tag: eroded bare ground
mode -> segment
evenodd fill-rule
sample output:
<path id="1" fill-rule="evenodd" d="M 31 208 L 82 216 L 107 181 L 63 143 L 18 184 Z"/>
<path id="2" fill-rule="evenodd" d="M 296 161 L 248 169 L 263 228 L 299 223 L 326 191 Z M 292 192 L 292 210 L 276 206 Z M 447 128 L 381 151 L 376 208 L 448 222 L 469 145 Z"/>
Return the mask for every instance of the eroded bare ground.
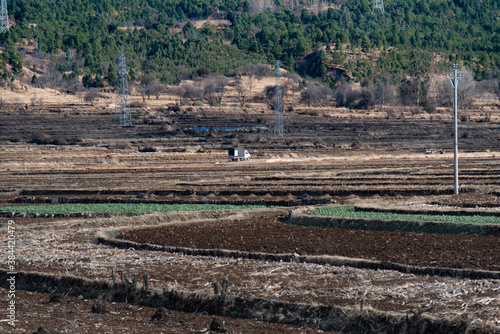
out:
<path id="1" fill-rule="evenodd" d="M 362 299 L 366 308 L 407 313 L 432 307 L 429 313 L 441 318 L 462 319 L 500 326 L 500 283 L 496 280 L 473 280 L 409 275 L 393 271 L 381 271 L 292 262 L 266 262 L 253 260 L 206 257 L 112 248 L 90 242 L 96 230 L 114 226 L 156 224 L 163 222 L 161 215 L 152 215 L 147 217 L 102 219 L 86 221 L 62 221 L 25 224 L 23 220 L 19 220 L 18 241 L 19 264 L 17 270 L 33 271 L 90 278 L 111 278 L 111 268 L 127 273 L 129 277 L 134 274 L 140 276 L 149 273 L 153 287 L 173 288 L 190 292 L 213 293 L 213 283 L 229 279 L 229 293 L 242 296 L 267 298 L 294 302 L 354 307 L 359 308 Z M 36 326 L 43 325 L 43 321 L 35 321 Z M 43 304 L 38 307 L 45 310 L 47 305 Z M 139 319 L 144 319 L 144 315 L 137 315 Z"/>

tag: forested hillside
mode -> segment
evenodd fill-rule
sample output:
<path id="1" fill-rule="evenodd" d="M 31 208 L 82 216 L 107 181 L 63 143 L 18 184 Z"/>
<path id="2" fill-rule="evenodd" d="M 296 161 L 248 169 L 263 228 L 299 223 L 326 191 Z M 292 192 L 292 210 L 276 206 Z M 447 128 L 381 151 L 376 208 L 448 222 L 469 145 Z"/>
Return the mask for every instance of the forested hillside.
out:
<path id="1" fill-rule="evenodd" d="M 122 47 L 128 60 L 131 79 L 136 79 L 145 74 L 164 83 L 177 83 L 194 75 L 207 73 L 229 75 L 235 74 L 235 69 L 250 63 L 272 63 L 279 58 L 287 70 L 322 81 L 331 87 L 341 80 L 352 80 L 366 84 L 383 81 L 398 82 L 408 77 L 416 77 L 437 69 L 451 70 L 451 64 L 457 62 L 474 73 L 475 80 L 500 77 L 500 2 L 496 0 L 386 0 L 384 13 L 372 9 L 373 2 L 368 0 L 334 0 L 326 3 L 313 0 L 97 0 L 8 0 L 11 29 L 0 37 L 5 51 L 2 55 L 4 79 L 14 79 L 25 65 L 36 72 L 36 63 L 24 63 L 18 47 L 31 48 L 36 57 L 52 61 L 62 80 L 82 79 L 85 86 L 98 86 L 116 83 L 116 61 Z M 207 18 L 215 19 L 200 25 Z"/>

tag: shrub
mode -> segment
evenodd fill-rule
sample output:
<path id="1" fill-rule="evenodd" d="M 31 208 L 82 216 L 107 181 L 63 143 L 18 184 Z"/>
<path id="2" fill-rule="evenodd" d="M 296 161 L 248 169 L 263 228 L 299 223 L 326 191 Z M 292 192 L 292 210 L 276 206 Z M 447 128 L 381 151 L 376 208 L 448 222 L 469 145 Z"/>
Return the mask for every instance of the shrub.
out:
<path id="1" fill-rule="evenodd" d="M 130 103 L 130 107 L 133 108 L 140 108 L 144 107 L 145 104 L 143 102 L 139 101 L 134 101 Z"/>
<path id="2" fill-rule="evenodd" d="M 51 136 L 45 133 L 37 133 L 32 137 L 31 142 L 39 145 L 46 145 L 51 144 L 53 140 Z"/>
<path id="3" fill-rule="evenodd" d="M 33 136 L 30 142 L 33 143 L 40 145 L 50 145 L 48 144 L 57 145 L 75 145 L 78 143 L 82 142 L 82 139 L 80 138 L 75 137 L 71 138 L 69 137 L 65 137 L 61 135 L 54 137 L 44 133 L 38 133 Z"/>
<path id="4" fill-rule="evenodd" d="M 386 119 L 391 119 L 399 117 L 398 116 L 398 114 L 397 110 L 390 108 L 385 110 L 387 114 Z"/>
<path id="5" fill-rule="evenodd" d="M 371 89 L 365 88 L 359 90 L 353 89 L 351 86 L 345 85 L 341 86 L 336 90 L 335 95 L 337 106 L 342 107 L 347 107 L 351 109 L 370 109 L 374 107 L 375 103 L 375 98 L 374 94 Z"/>
<path id="6" fill-rule="evenodd" d="M 351 146 L 352 148 L 357 149 L 363 148 L 365 146 L 361 141 L 357 141 L 351 144 Z"/>
<path id="7" fill-rule="evenodd" d="M 139 148 L 139 152 L 157 152 L 156 148 L 149 146 L 144 146 L 146 147 Z"/>
<path id="8" fill-rule="evenodd" d="M 67 145 L 68 143 L 67 139 L 65 137 L 61 136 L 59 136 L 55 137 L 52 141 L 52 144 L 57 145 Z"/>
<path id="9" fill-rule="evenodd" d="M 181 106 L 179 105 L 173 105 L 169 107 L 171 111 L 176 112 L 180 112 L 181 110 Z"/>
<path id="10" fill-rule="evenodd" d="M 423 109 L 428 113 L 431 114 L 436 112 L 436 104 L 434 102 L 427 99 L 421 104 L 423 105 Z"/>
<path id="11" fill-rule="evenodd" d="M 8 139 L 8 140 L 13 143 L 16 143 L 20 141 L 21 139 L 22 138 L 18 135 L 14 135 L 12 136 Z"/>

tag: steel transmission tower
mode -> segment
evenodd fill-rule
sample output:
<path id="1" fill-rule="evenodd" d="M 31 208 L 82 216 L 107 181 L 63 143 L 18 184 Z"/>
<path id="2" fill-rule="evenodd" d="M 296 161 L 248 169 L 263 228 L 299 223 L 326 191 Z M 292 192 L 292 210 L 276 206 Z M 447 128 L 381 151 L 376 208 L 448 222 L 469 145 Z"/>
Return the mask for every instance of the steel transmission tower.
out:
<path id="1" fill-rule="evenodd" d="M 459 193 L 458 170 L 458 125 L 457 116 L 458 94 L 458 85 L 460 81 L 463 77 L 463 75 L 457 75 L 458 64 L 453 64 L 454 71 L 454 75 L 447 74 L 447 77 L 450 81 L 454 90 L 454 193 L 455 195 Z"/>
<path id="2" fill-rule="evenodd" d="M 374 0 L 372 11 L 373 13 L 376 10 L 380 10 L 380 11 L 383 15 L 384 11 L 384 7 L 383 0 Z"/>
<path id="3" fill-rule="evenodd" d="M 280 66 L 281 62 L 278 60 L 276 60 L 276 66 L 274 72 L 276 75 L 276 90 L 275 95 L 276 99 L 275 106 L 275 116 L 274 129 L 274 133 L 283 136 L 283 125 L 282 102 L 282 92 L 280 84 Z"/>
<path id="4" fill-rule="evenodd" d="M 9 24 L 8 15 L 7 4 L 7 0 L 1 0 L 1 4 L 0 23 L 0 34 L 9 30 Z"/>
<path id="5" fill-rule="evenodd" d="M 132 120 L 131 116 L 129 95 L 128 80 L 127 68 L 126 63 L 126 59 L 122 48 L 120 57 L 118 59 L 118 73 L 117 77 L 118 87 L 116 99 L 116 119 L 120 122 L 121 126 L 132 126 Z"/>

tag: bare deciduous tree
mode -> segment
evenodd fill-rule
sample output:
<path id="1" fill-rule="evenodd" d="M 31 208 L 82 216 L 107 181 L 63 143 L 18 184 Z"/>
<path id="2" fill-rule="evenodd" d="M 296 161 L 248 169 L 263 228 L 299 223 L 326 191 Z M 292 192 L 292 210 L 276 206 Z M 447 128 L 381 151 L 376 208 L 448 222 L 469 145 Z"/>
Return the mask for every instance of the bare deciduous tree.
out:
<path id="1" fill-rule="evenodd" d="M 58 71 L 56 66 L 55 63 L 50 66 L 48 70 L 43 73 L 43 75 L 38 77 L 37 84 L 39 86 L 45 88 L 45 87 L 52 88 L 60 87 L 62 83 L 62 76 L 61 72 Z"/>
<path id="2" fill-rule="evenodd" d="M 259 81 L 266 77 L 270 76 L 272 75 L 272 71 L 270 66 L 269 65 L 261 64 L 256 64 L 254 70 L 254 74 L 255 78 Z"/>
<path id="3" fill-rule="evenodd" d="M 266 86 L 264 90 L 264 94 L 268 104 L 271 109 L 275 109 L 274 108 L 276 101 L 276 86 L 274 85 L 272 86 Z M 281 86 L 280 89 L 281 89 L 281 93 L 282 101 L 285 99 L 288 94 L 288 87 L 286 86 Z"/>
<path id="4" fill-rule="evenodd" d="M 265 10 L 268 9 L 272 11 L 276 10 L 276 5 L 274 1 L 275 0 L 250 0 L 248 1 L 249 13 L 251 15 L 257 15 L 261 13 Z"/>
<path id="5" fill-rule="evenodd" d="M 204 82 L 204 87 L 203 94 L 205 99 L 209 104 L 210 106 L 214 106 L 220 104 L 224 95 L 226 91 L 226 86 L 228 85 L 229 81 L 227 77 L 221 75 L 213 77 L 208 77 Z"/>
<path id="6" fill-rule="evenodd" d="M 302 81 L 302 79 L 298 74 L 290 72 L 285 72 L 283 75 L 284 78 L 286 78 L 292 82 L 298 84 Z"/>
<path id="7" fill-rule="evenodd" d="M 141 78 L 141 80 L 139 86 L 137 86 L 137 91 L 141 94 L 143 101 L 144 103 L 147 95 L 148 96 L 148 100 L 152 94 L 151 93 L 148 89 L 149 87 L 155 80 L 154 78 L 148 75 L 143 75 Z"/>
<path id="8" fill-rule="evenodd" d="M 95 100 L 102 97 L 102 95 L 98 92 L 95 90 L 91 90 L 84 94 L 84 101 L 89 103 L 92 105 L 94 105 Z"/>
<path id="9" fill-rule="evenodd" d="M 453 95 L 454 97 L 453 89 L 448 79 L 445 80 L 437 81 L 435 89 L 435 96 L 436 104 L 442 106 L 449 107 L 453 106 Z"/>
<path id="10" fill-rule="evenodd" d="M 251 64 L 253 63 L 246 65 L 243 69 L 243 70 L 247 75 L 249 78 L 249 86 L 250 92 L 252 92 L 253 86 L 253 80 L 256 79 L 259 81 L 263 79 L 263 78 L 271 75 L 272 74 L 271 69 L 269 65 L 261 64 Z"/>
<path id="11" fill-rule="evenodd" d="M 284 2 L 284 6 L 287 10 L 288 9 L 293 12 L 299 9 L 300 9 L 300 4 L 299 0 L 287 0 Z"/>
<path id="12" fill-rule="evenodd" d="M 82 97 L 81 91 L 82 93 L 84 89 L 83 84 L 77 79 L 76 78 L 63 82 L 62 86 L 67 94 L 77 94 L 80 100 L 82 100 L 83 95 Z"/>
<path id="13" fill-rule="evenodd" d="M 140 85 L 136 87 L 136 91 L 140 94 L 141 94 L 143 102 L 145 102 L 146 98 L 146 87 L 141 85 Z"/>
<path id="14" fill-rule="evenodd" d="M 375 103 L 375 97 L 373 91 L 373 89 L 369 88 L 355 89 L 352 85 L 349 84 L 340 86 L 336 89 L 334 94 L 336 99 L 337 106 L 347 107 L 355 109 L 369 109 L 374 107 Z"/>
<path id="15" fill-rule="evenodd" d="M 191 100 L 191 102 L 200 101 L 203 97 L 203 88 L 197 83 L 186 83 L 181 86 L 183 90 L 183 98 Z"/>
<path id="16" fill-rule="evenodd" d="M 471 107 L 472 103 L 476 96 L 476 81 L 474 80 L 472 72 L 468 70 L 458 72 L 464 76 L 460 81 L 457 92 L 458 98 L 459 108 L 463 110 Z"/>
<path id="17" fill-rule="evenodd" d="M 500 89 L 499 80 L 497 79 L 491 79 L 487 80 L 483 80 L 479 82 L 476 83 L 476 93 L 484 95 L 485 94 L 492 94 L 496 96 L 498 98 L 500 98 Z"/>
<path id="18" fill-rule="evenodd" d="M 472 72 L 465 70 L 461 70 L 457 73 L 465 76 L 459 81 L 457 93 L 458 101 L 458 105 L 459 109 L 466 109 L 470 107 L 473 101 L 477 95 L 476 87 L 476 83 L 473 78 Z M 452 107 L 454 103 L 454 89 L 448 79 L 441 81 L 437 86 L 436 101 L 438 105 L 444 105 L 442 106 Z"/>
<path id="19" fill-rule="evenodd" d="M 181 80 L 188 80 L 190 76 L 190 72 L 188 68 L 186 66 L 182 65 L 178 65 L 177 67 L 177 71 L 179 74 Z"/>
<path id="20" fill-rule="evenodd" d="M 242 79 L 238 77 L 235 81 L 235 85 L 236 97 L 237 101 L 240 103 L 241 107 L 245 107 L 246 101 L 250 94 L 250 91 L 248 86 Z"/>
<path id="21" fill-rule="evenodd" d="M 146 94 L 148 97 L 149 100 L 150 98 L 150 96 L 153 95 L 158 100 L 162 93 L 163 94 L 164 93 L 166 89 L 165 86 L 158 81 L 157 80 L 154 80 L 147 86 L 146 90 Z"/>
<path id="22" fill-rule="evenodd" d="M 179 104 L 182 104 L 183 102 L 185 90 L 184 90 L 183 86 L 172 86 L 169 90 L 169 92 L 170 94 L 178 97 L 179 99 Z"/>
<path id="23" fill-rule="evenodd" d="M 255 78 L 254 74 L 255 70 L 254 71 L 255 65 L 256 64 L 252 64 L 252 63 L 247 65 L 242 69 L 243 73 L 244 71 L 248 77 L 249 81 L 248 80 L 248 85 L 250 92 L 251 94 L 253 90 L 254 77 Z"/>
<path id="24" fill-rule="evenodd" d="M 332 94 L 332 90 L 328 87 L 315 82 L 309 81 L 306 90 L 302 91 L 300 101 L 307 104 L 308 106 L 315 105 L 315 106 L 323 103 L 328 100 L 328 96 Z"/>
<path id="25" fill-rule="evenodd" d="M 386 82 L 379 82 L 370 87 L 373 93 L 375 102 L 376 104 L 380 105 L 380 109 L 382 109 L 384 105 L 389 104 L 394 102 L 396 98 L 395 90 L 393 86 L 392 86 Z"/>
<path id="26" fill-rule="evenodd" d="M 31 98 L 31 106 L 34 107 L 34 110 L 41 110 L 43 105 L 43 99 L 38 97 L 37 94 L 33 94 L 35 95 Z"/>
<path id="27" fill-rule="evenodd" d="M 351 85 L 349 84 L 343 84 L 337 88 L 336 89 L 334 93 L 334 95 L 336 102 L 337 106 L 344 107 L 348 106 L 349 102 L 349 98 L 352 93 L 353 89 Z"/>
<path id="28" fill-rule="evenodd" d="M 403 104 L 407 106 L 418 106 L 424 95 L 424 91 L 425 89 L 423 81 L 420 81 L 413 78 L 409 78 L 401 82 L 399 86 L 399 95 Z"/>
<path id="29" fill-rule="evenodd" d="M 353 26 L 353 22 L 351 18 L 351 14 L 348 7 L 347 6 L 343 6 L 343 9 L 341 21 L 344 28 L 349 29 L 351 29 Z"/>
<path id="30" fill-rule="evenodd" d="M 498 78 L 493 80 L 495 84 L 495 91 L 500 101 L 500 80 Z"/>

